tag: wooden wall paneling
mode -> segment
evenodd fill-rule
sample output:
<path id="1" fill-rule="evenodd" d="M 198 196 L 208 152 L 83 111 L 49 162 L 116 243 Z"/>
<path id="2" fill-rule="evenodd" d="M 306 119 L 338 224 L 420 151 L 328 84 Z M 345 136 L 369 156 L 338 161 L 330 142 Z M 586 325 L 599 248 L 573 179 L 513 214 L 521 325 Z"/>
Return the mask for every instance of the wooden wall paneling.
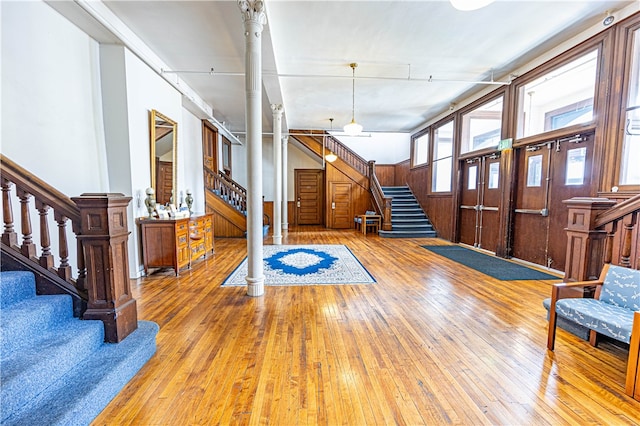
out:
<path id="1" fill-rule="evenodd" d="M 352 187 L 351 202 L 353 207 L 352 211 L 354 215 L 359 214 L 363 214 L 366 210 L 370 210 L 373 208 L 373 204 L 370 192 L 358 183 L 353 181 L 350 177 L 342 173 L 330 164 L 327 164 L 325 172 L 325 188 L 329 188 L 330 183 L 334 182 L 335 183 L 347 182 L 352 183 Z M 331 210 L 331 201 L 328 189 L 325 193 L 325 222 L 328 227 L 331 222 L 330 220 Z"/>
<path id="2" fill-rule="evenodd" d="M 394 182 L 394 186 L 403 186 L 407 184 L 407 180 L 410 169 L 410 160 L 408 159 L 404 161 L 396 164 L 395 167 Z"/>
<path id="3" fill-rule="evenodd" d="M 375 173 L 381 186 L 395 186 L 395 165 L 380 165 L 376 164 L 375 169 Z"/>
<path id="4" fill-rule="evenodd" d="M 263 201 L 263 215 L 267 215 L 263 219 L 263 225 L 267 224 L 267 222 L 270 226 L 269 229 L 269 233 L 272 234 L 273 232 L 273 217 L 274 205 L 273 201 Z"/>

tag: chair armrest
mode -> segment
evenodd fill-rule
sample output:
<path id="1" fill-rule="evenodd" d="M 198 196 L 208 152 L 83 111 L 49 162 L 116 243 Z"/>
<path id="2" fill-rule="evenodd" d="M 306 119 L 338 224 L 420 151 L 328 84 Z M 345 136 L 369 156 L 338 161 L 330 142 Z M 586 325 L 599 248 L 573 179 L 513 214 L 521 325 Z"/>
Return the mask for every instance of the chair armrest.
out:
<path id="1" fill-rule="evenodd" d="M 595 280 L 593 281 L 586 281 L 567 283 L 562 283 L 554 284 L 552 288 L 552 304 L 557 300 L 565 298 L 583 298 L 585 294 L 594 294 L 597 287 L 602 285 L 602 281 Z"/>

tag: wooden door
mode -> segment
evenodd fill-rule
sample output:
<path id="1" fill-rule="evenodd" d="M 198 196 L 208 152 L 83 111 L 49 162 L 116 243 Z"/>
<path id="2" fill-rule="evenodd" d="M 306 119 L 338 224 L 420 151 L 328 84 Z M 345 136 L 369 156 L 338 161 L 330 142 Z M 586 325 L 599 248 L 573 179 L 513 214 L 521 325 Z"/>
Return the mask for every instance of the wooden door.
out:
<path id="1" fill-rule="evenodd" d="M 499 184 L 500 180 L 500 157 L 498 152 L 490 155 L 467 160 L 461 165 L 462 175 L 462 184 L 460 210 L 460 242 L 495 252 L 497 247 L 499 228 L 499 216 L 501 189 Z"/>
<path id="2" fill-rule="evenodd" d="M 518 149 L 518 181 L 514 215 L 513 252 L 514 257 L 561 271 L 564 271 L 565 263 L 567 238 L 565 230 L 568 218 L 568 212 L 563 200 L 581 196 L 590 196 L 592 191 L 593 135 L 583 137 L 579 136 Z"/>
<path id="3" fill-rule="evenodd" d="M 156 202 L 163 205 L 176 200 L 171 200 L 173 196 L 172 192 L 173 184 L 173 163 L 161 161 L 157 160 L 156 163 Z"/>
<path id="4" fill-rule="evenodd" d="M 217 130 L 210 125 L 206 120 L 203 120 L 203 161 L 204 167 L 214 172 L 218 172 L 217 147 L 218 135 Z"/>
<path id="5" fill-rule="evenodd" d="M 334 229 L 343 229 L 352 228 L 354 215 L 351 200 L 351 183 L 339 182 L 331 182 L 329 190 L 330 192 L 330 223 L 328 227 Z"/>
<path id="6" fill-rule="evenodd" d="M 306 170 L 304 169 L 297 169 L 294 171 L 295 181 L 296 213 L 296 224 L 301 225 L 321 225 L 323 222 L 323 170 L 315 169 Z"/>
<path id="7" fill-rule="evenodd" d="M 462 183 L 460 205 L 459 209 L 460 231 L 460 242 L 466 244 L 476 246 L 478 241 L 479 212 L 478 207 L 481 203 L 479 185 L 480 187 L 481 161 L 480 157 L 464 161 L 461 165 L 462 177 Z"/>

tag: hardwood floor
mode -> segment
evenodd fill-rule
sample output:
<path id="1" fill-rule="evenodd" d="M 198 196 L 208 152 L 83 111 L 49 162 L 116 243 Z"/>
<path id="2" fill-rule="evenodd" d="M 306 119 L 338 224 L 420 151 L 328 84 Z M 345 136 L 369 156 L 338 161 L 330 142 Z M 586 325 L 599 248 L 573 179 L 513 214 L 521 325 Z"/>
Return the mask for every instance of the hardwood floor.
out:
<path id="1" fill-rule="evenodd" d="M 596 348 L 559 328 L 555 354 L 546 352 L 547 323 L 542 300 L 550 295 L 551 281 L 498 281 L 449 261 L 421 248 L 421 244 L 449 244 L 439 239 L 385 239 L 352 231 L 339 232 L 313 228 L 290 229 L 283 244 L 346 244 L 378 282 L 370 285 L 276 287 L 267 285 L 264 297 L 248 298 L 245 287 L 219 287 L 246 255 L 245 239 L 216 239 L 216 254 L 175 277 L 172 272 L 162 272 L 131 283 L 138 303 L 139 319 L 158 322 L 157 353 L 95 420 L 93 425 L 325 424 L 374 425 L 391 424 L 502 424 L 517 425 L 604 424 L 640 424 L 640 403 L 623 394 L 627 351 L 607 342 Z"/>

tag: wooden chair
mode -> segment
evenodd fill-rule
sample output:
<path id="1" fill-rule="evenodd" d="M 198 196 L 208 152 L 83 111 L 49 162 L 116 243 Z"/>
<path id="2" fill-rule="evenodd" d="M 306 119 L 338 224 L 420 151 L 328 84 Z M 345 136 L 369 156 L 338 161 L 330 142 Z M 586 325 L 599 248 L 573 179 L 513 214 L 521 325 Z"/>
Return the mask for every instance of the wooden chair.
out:
<path id="1" fill-rule="evenodd" d="M 598 280 L 555 284 L 552 289 L 547 346 L 549 350 L 554 351 L 557 320 L 558 315 L 590 329 L 590 343 L 596 347 L 598 334 L 602 334 L 619 341 L 630 344 L 626 378 L 625 393 L 640 402 L 640 271 L 615 265 L 605 264 Z"/>

